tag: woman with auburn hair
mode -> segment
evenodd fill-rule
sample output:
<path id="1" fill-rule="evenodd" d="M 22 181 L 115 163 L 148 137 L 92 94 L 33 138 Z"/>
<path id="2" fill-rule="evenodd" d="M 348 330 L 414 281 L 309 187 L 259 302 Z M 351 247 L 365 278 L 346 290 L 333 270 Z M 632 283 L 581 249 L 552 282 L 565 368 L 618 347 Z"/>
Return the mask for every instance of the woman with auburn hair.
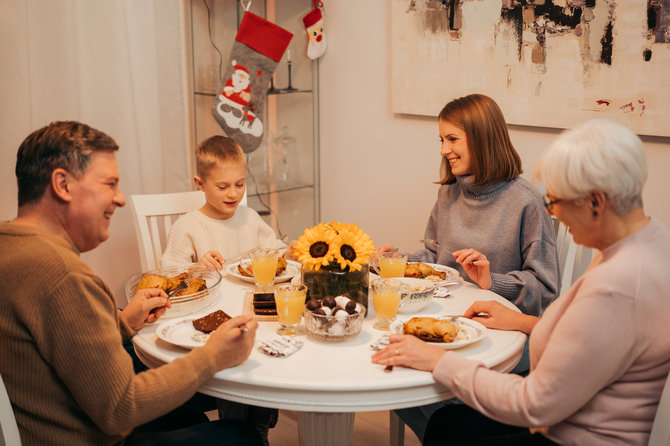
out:
<path id="1" fill-rule="evenodd" d="M 508 299 L 526 314 L 539 315 L 558 294 L 559 274 L 554 230 L 550 217 L 545 214 L 541 196 L 531 184 L 520 176 L 522 170 L 520 157 L 512 145 L 503 115 L 497 104 L 489 97 L 479 94 L 473 94 L 450 101 L 438 115 L 439 134 L 442 156 L 438 196 L 427 224 L 424 239 L 435 240 L 437 244 L 426 243 L 424 249 L 409 255 L 408 260 L 443 264 L 454 268 L 484 289 L 488 289 Z M 383 252 L 395 249 L 392 245 L 384 245 L 378 251 Z"/>
<path id="2" fill-rule="evenodd" d="M 439 113 L 438 124 L 442 156 L 438 196 L 428 221 L 424 237 L 428 240 L 436 240 L 437 244 L 426 243 L 425 248 L 408 256 L 408 261 L 444 264 L 458 270 L 463 277 L 506 298 L 526 314 L 538 316 L 559 293 L 558 258 L 553 227 L 550 217 L 545 214 L 541 196 L 531 184 L 520 176 L 522 169 L 520 157 L 512 145 L 502 112 L 493 99 L 481 94 L 473 94 L 449 101 Z M 421 439 L 431 414 L 445 403 L 437 403 L 432 405 L 396 410 L 397 414 Z M 514 372 L 523 373 L 529 369 L 527 349 Z M 380 247 L 379 252 L 394 250 L 391 244 Z"/>
<path id="3" fill-rule="evenodd" d="M 639 138 L 626 127 L 608 120 L 594 120 L 563 133 L 541 158 L 535 171 L 546 187 L 545 205 L 547 214 L 552 214 L 568 227 L 576 243 L 596 249 L 596 254 L 586 273 L 550 305 L 540 318 L 519 313 L 492 301 L 477 301 L 464 313 L 490 328 L 521 331 L 530 335 L 530 373 L 525 377 L 493 371 L 454 352 L 449 352 L 410 336 L 392 336 L 388 347 L 372 356 L 373 363 L 410 367 L 431 372 L 434 379 L 451 390 L 465 405 L 447 405 L 432 415 L 424 439 L 424 445 L 617 445 L 646 445 L 670 367 L 670 307 L 667 296 L 670 285 L 670 232 L 661 222 L 644 214 L 641 191 L 648 176 L 644 148 Z"/>

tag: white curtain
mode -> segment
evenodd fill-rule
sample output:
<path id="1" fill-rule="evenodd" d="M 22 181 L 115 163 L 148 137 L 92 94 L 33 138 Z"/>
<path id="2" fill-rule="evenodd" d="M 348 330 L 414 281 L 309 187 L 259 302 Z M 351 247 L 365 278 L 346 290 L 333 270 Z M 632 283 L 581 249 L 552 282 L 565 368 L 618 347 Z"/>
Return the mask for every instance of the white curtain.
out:
<path id="1" fill-rule="evenodd" d="M 0 0 L 0 145 L 0 220 L 15 218 L 17 195 L 14 169 L 17 147 L 29 133 L 55 120 L 79 120 L 113 136 L 120 147 L 117 157 L 121 174 L 121 187 L 126 195 L 182 191 L 191 189 L 190 154 L 193 143 L 190 122 L 190 81 L 186 33 L 186 7 L 183 0 Z M 115 293 L 120 304 L 126 303 L 122 285 L 128 277 L 140 271 L 139 255 L 130 210 L 127 206 L 116 212 L 112 220 L 109 240 L 82 257 L 106 282 Z"/>

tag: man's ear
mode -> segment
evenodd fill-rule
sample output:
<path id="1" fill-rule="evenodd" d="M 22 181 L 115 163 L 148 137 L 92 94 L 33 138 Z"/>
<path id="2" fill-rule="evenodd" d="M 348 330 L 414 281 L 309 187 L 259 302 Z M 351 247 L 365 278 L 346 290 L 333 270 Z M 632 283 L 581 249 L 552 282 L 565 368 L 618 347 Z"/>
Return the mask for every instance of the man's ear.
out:
<path id="1" fill-rule="evenodd" d="M 62 200 L 69 203 L 72 199 L 71 190 L 72 186 L 71 182 L 73 177 L 65 170 L 61 168 L 57 168 L 53 170 L 51 177 L 51 187 L 55 196 Z"/>

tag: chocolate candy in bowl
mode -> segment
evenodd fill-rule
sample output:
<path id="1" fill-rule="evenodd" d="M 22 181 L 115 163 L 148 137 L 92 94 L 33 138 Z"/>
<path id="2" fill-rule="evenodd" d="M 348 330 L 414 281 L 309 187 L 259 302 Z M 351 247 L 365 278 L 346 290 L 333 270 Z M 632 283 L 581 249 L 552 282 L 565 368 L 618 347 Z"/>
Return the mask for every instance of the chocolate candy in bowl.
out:
<path id="1" fill-rule="evenodd" d="M 419 312 L 426 308 L 432 300 L 435 290 L 435 286 L 433 282 L 427 279 L 411 278 L 395 278 L 403 283 L 403 291 L 398 309 L 398 313 L 406 314 Z"/>
<path id="2" fill-rule="evenodd" d="M 310 299 L 306 304 L 304 308 L 304 314 L 305 329 L 308 336 L 317 340 L 328 342 L 339 342 L 348 340 L 354 338 L 361 332 L 366 310 L 364 306 L 355 302 L 346 296 L 338 296 L 334 298 L 328 296 L 322 300 Z M 336 303 L 331 309 L 333 298 Z"/>
<path id="3" fill-rule="evenodd" d="M 185 265 L 159 268 L 132 276 L 125 284 L 125 291 L 128 301 L 134 297 L 140 283 L 144 280 L 142 288 L 160 288 L 165 291 L 181 282 L 182 278 L 189 274 L 195 279 L 191 281 L 197 290 L 204 282 L 204 288 L 194 292 L 190 292 L 190 288 L 176 294 L 170 299 L 171 307 L 160 319 L 184 317 L 202 311 L 215 302 L 217 289 L 221 282 L 222 277 L 218 270 L 204 266 L 195 264 Z"/>

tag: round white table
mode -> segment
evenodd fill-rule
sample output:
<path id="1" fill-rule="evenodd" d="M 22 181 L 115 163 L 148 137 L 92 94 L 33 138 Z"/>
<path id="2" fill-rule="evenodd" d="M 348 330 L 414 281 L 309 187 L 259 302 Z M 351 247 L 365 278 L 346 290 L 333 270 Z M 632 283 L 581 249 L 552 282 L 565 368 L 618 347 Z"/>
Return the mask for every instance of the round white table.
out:
<path id="1" fill-rule="evenodd" d="M 305 345 L 296 353 L 288 357 L 270 357 L 255 349 L 244 363 L 237 367 L 218 372 L 200 391 L 218 398 L 259 406 L 293 410 L 299 412 L 299 425 L 302 444 L 349 444 L 355 412 L 398 409 L 423 405 L 451 398 L 453 394 L 446 388 L 435 382 L 430 373 L 397 367 L 390 373 L 384 372 L 383 367 L 371 363 L 370 358 L 373 352 L 370 345 L 385 333 L 371 327 L 375 318 L 373 306 L 370 298 L 369 312 L 360 335 L 345 343 L 323 343 L 301 335 Z M 482 340 L 455 351 L 492 369 L 504 372 L 510 371 L 519 361 L 527 336 L 517 331 L 488 330 Z M 483 290 L 472 284 L 466 283 L 450 287 L 451 295 L 446 298 L 435 298 L 423 311 L 410 315 L 398 315 L 407 319 L 415 315 L 462 314 L 474 300 L 496 300 L 508 306 L 513 307 L 507 300 L 492 292 Z M 189 351 L 159 339 L 154 332 L 161 321 L 143 328 L 133 339 L 137 355 L 148 367 L 157 367 L 182 356 Z M 231 315 L 242 314 L 245 294 L 253 289 L 253 284 L 229 276 L 223 278 L 215 303 L 193 317 L 221 309 Z M 273 339 L 279 326 L 278 322 L 259 322 L 255 342 Z"/>

